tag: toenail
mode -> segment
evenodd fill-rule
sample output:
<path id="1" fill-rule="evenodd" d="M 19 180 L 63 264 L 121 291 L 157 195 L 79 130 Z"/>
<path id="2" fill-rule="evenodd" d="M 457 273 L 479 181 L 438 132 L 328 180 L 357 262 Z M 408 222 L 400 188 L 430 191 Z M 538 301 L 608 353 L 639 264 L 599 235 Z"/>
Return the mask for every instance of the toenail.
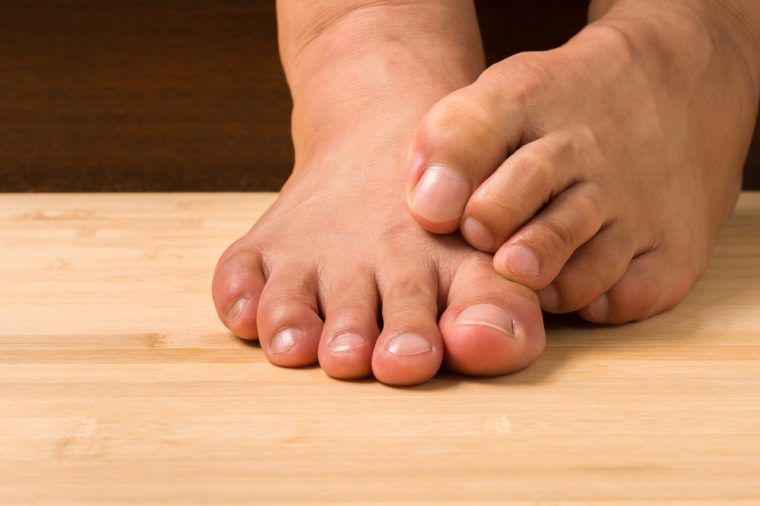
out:
<path id="1" fill-rule="evenodd" d="M 386 350 L 390 353 L 401 356 L 407 356 L 430 352 L 432 351 L 432 347 L 429 341 L 417 334 L 411 333 L 406 333 L 394 337 L 387 342 L 386 346 Z"/>
<path id="2" fill-rule="evenodd" d="M 365 340 L 360 334 L 349 332 L 334 336 L 328 341 L 327 346 L 332 353 L 342 354 L 347 353 L 362 347 L 365 345 Z"/>
<path id="3" fill-rule="evenodd" d="M 484 225 L 474 218 L 468 216 L 463 222 L 461 228 L 462 233 L 467 241 L 476 248 L 482 251 L 493 251 L 495 242 L 491 233 Z"/>
<path id="4" fill-rule="evenodd" d="M 609 315 L 609 299 L 607 294 L 603 294 L 596 299 L 588 306 L 588 311 L 591 317 L 596 320 L 605 320 Z"/>
<path id="5" fill-rule="evenodd" d="M 471 189 L 470 182 L 457 172 L 440 165 L 431 165 L 425 171 L 416 185 L 411 197 L 410 203 L 413 210 L 422 217 L 434 223 L 440 223 L 459 218 L 463 211 Z"/>
<path id="6" fill-rule="evenodd" d="M 516 337 L 514 330 L 514 324 L 512 318 L 505 310 L 498 306 L 491 304 L 475 304 L 464 309 L 458 316 L 455 321 L 455 325 L 473 325 L 490 327 L 509 337 Z"/>
<path id="7" fill-rule="evenodd" d="M 278 332 L 272 339 L 269 345 L 268 349 L 270 353 L 279 354 L 285 353 L 292 349 L 303 336 L 303 330 L 296 328 L 287 328 Z"/>
<path id="8" fill-rule="evenodd" d="M 542 308 L 549 310 L 554 310 L 560 306 L 560 296 L 558 290 L 554 284 L 551 284 L 543 289 L 542 289 L 537 292 Z"/>
<path id="9" fill-rule="evenodd" d="M 225 321 L 228 323 L 234 322 L 239 316 L 247 304 L 249 299 L 247 295 L 236 300 L 228 309 L 225 314 Z"/>
<path id="10" fill-rule="evenodd" d="M 519 276 L 530 277 L 535 277 L 539 275 L 540 271 L 540 264 L 537 255 L 529 248 L 523 245 L 517 244 L 508 247 L 505 254 L 505 264 L 508 270 Z"/>

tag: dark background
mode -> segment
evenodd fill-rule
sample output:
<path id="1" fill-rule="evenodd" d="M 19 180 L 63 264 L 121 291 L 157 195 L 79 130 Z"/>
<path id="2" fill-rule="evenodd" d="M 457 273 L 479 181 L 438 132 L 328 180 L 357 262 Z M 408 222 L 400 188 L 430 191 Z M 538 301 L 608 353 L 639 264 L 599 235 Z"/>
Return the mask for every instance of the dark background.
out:
<path id="1" fill-rule="evenodd" d="M 0 0 L 0 191 L 186 191 L 277 190 L 288 175 L 293 161 L 289 132 L 290 101 L 277 54 L 274 1 L 212 0 L 136 0 L 128 1 L 88 0 Z M 584 25 L 587 0 L 547 0 L 532 2 L 483 1 L 477 3 L 488 61 L 493 62 L 519 51 L 557 47 Z M 760 137 L 757 132 L 745 173 L 745 188 L 760 189 Z"/>

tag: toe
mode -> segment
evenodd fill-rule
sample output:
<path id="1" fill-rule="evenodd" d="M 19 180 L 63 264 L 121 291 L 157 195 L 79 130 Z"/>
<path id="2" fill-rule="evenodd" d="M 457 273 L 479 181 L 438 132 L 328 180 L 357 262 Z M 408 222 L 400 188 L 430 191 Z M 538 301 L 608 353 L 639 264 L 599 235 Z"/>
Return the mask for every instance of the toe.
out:
<path id="1" fill-rule="evenodd" d="M 521 114 L 520 103 L 517 97 L 508 97 L 487 71 L 476 82 L 445 97 L 435 104 L 419 124 L 412 143 L 408 179 L 408 203 L 413 216 L 426 230 L 437 233 L 448 233 L 457 229 L 466 203 L 473 190 L 505 160 L 508 152 L 515 148 L 521 137 Z"/>
<path id="2" fill-rule="evenodd" d="M 260 296 L 265 282 L 262 270 L 261 254 L 254 248 L 241 248 L 237 242 L 222 256 L 217 266 L 212 283 L 212 295 L 218 316 L 229 329 L 238 336 L 245 339 L 256 339 L 258 335 L 256 318 Z"/>
<path id="3" fill-rule="evenodd" d="M 567 136 L 555 134 L 544 137 L 523 146 L 505 160 L 492 175 L 474 191 L 467 203 L 461 224 L 462 235 L 474 248 L 492 253 L 552 199 L 570 186 L 583 172 L 585 166 L 573 143 Z"/>
<path id="4" fill-rule="evenodd" d="M 635 246 L 632 242 L 628 233 L 616 224 L 611 224 L 603 229 L 592 239 L 574 253 L 551 284 L 538 292 L 542 307 L 547 312 L 564 313 L 578 310 L 589 304 L 612 287 L 623 275 L 635 251 Z"/>
<path id="5" fill-rule="evenodd" d="M 573 253 L 599 231 L 607 218 L 607 213 L 603 206 L 601 196 L 597 186 L 589 183 L 580 183 L 570 187 L 555 198 L 547 207 L 516 232 L 499 250 L 494 258 L 494 267 L 501 275 L 535 289 L 544 288 L 556 277 Z"/>
<path id="6" fill-rule="evenodd" d="M 319 347 L 319 362 L 324 371 L 331 377 L 349 379 L 365 377 L 372 374 L 371 362 L 373 349 L 379 333 L 378 324 L 378 302 L 377 289 L 371 272 L 367 269 L 352 276 L 342 276 L 323 285 L 325 322 Z"/>
<path id="7" fill-rule="evenodd" d="M 318 345 L 323 323 L 318 314 L 316 273 L 314 267 L 292 264 L 274 267 L 261 296 L 258 312 L 259 335 L 265 355 L 274 364 L 284 366 L 300 366 L 312 364 L 317 361 Z"/>
<path id="8" fill-rule="evenodd" d="M 374 349 L 372 360 L 372 369 L 376 378 L 383 383 L 394 385 L 409 385 L 422 383 L 432 378 L 438 371 L 442 362 L 443 346 L 436 321 L 437 315 L 437 278 L 435 274 L 424 269 L 398 265 L 386 271 L 378 280 L 382 304 L 383 329 Z"/>
<path id="9" fill-rule="evenodd" d="M 622 277 L 607 292 L 602 294 L 579 312 L 580 316 L 592 322 L 616 324 L 645 319 L 674 307 L 686 296 L 701 272 L 697 267 L 693 268 L 681 258 L 677 259 L 660 250 L 655 250 L 639 256 L 633 259 Z"/>
<path id="10" fill-rule="evenodd" d="M 537 358 L 544 348 L 545 338 L 541 313 L 537 298 L 533 291 L 521 285 L 505 279 L 494 272 L 486 256 L 462 265 L 456 273 L 450 289 L 447 308 L 440 320 L 440 327 L 445 347 L 445 361 L 447 368 L 461 373 L 473 375 L 494 375 L 510 373 L 525 367 Z"/>

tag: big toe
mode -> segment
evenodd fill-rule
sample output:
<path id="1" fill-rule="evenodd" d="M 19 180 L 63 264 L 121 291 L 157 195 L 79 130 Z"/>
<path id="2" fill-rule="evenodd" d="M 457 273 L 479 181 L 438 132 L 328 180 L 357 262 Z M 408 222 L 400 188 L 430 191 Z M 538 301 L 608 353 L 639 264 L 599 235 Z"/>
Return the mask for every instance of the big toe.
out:
<path id="1" fill-rule="evenodd" d="M 412 215 L 426 230 L 436 233 L 450 233 L 457 229 L 468 199 L 472 193 L 504 160 L 508 152 L 512 150 L 520 140 L 522 131 L 520 107 L 517 97 L 511 99 L 494 84 L 493 71 L 486 71 L 476 82 L 445 97 L 433 106 L 418 126 L 411 147 L 411 164 L 408 175 L 407 198 Z"/>
<path id="2" fill-rule="evenodd" d="M 254 339 L 258 337 L 257 323 L 256 319 L 259 301 L 265 282 L 262 270 L 262 262 L 260 253 L 253 248 L 246 248 L 236 241 L 221 257 L 214 274 L 212 285 L 212 295 L 217 313 L 222 322 L 237 336 L 246 339 Z"/>
<path id="3" fill-rule="evenodd" d="M 451 370 L 468 375 L 495 375 L 511 373 L 526 367 L 540 355 L 545 345 L 545 337 L 541 312 L 537 297 L 533 291 L 519 284 L 504 279 L 493 270 L 488 258 L 484 256 L 465 263 L 458 269 L 449 292 L 448 306 L 441 318 L 439 324 L 445 347 L 445 366 Z"/>

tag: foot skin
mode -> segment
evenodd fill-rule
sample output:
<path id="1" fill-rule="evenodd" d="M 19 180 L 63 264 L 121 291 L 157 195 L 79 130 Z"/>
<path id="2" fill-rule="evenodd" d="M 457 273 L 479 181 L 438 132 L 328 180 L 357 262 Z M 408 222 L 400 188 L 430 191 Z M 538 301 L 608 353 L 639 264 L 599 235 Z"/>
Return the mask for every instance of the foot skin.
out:
<path id="1" fill-rule="evenodd" d="M 440 100 L 420 123 L 413 141 L 407 192 L 408 205 L 417 221 L 428 231 L 445 234 L 460 228 L 467 241 L 480 251 L 495 252 L 493 266 L 502 276 L 538 290 L 542 307 L 549 312 L 576 312 L 593 322 L 618 323 L 645 318 L 678 304 L 705 269 L 719 228 L 732 211 L 740 189 L 741 167 L 748 148 L 756 112 L 757 94 L 754 79 L 725 33 L 733 28 L 711 29 L 703 11 L 686 16 L 675 9 L 663 13 L 640 2 L 637 12 L 614 8 L 564 46 L 548 52 L 519 54 L 487 69 L 475 83 Z"/>
<path id="2" fill-rule="evenodd" d="M 352 143 L 351 152 L 310 161 L 308 170 L 296 170 L 275 203 L 247 234 L 229 247 L 218 263 L 213 282 L 213 295 L 219 317 L 238 337 L 260 340 L 265 356 L 276 365 L 292 367 L 319 363 L 328 375 L 338 378 L 359 378 L 373 375 L 384 383 L 396 385 L 420 384 L 434 376 L 443 363 L 451 370 L 472 375 L 492 375 L 508 373 L 525 367 L 539 355 L 545 345 L 541 314 L 535 292 L 498 275 L 492 268 L 491 256 L 474 250 L 458 236 L 439 237 L 426 233 L 409 215 L 403 203 L 403 179 L 398 176 L 371 181 L 354 170 L 355 178 L 330 176 L 336 172 L 349 173 L 335 168 L 335 162 L 400 167 L 404 159 L 404 142 L 381 142 L 377 149 L 356 149 L 368 142 Z M 402 146 L 397 155 L 389 155 L 389 146 Z"/>

